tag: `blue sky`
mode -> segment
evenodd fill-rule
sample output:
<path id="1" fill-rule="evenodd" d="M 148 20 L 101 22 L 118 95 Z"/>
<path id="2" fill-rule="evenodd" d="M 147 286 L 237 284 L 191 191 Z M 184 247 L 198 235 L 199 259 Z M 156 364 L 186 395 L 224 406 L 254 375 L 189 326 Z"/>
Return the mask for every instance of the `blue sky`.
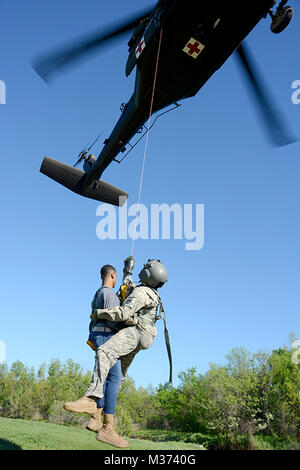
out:
<path id="1" fill-rule="evenodd" d="M 54 0 L 50 2 L 3 0 L 0 5 L 2 21 L 0 48 L 1 60 L 0 79 L 6 82 L 7 102 L 0 106 L 0 143 L 2 162 L 1 195 L 1 305 L 0 340 L 5 341 L 8 365 L 17 359 L 34 368 L 54 358 L 64 361 L 70 357 L 87 369 L 93 368 L 93 354 L 86 344 L 91 300 L 99 284 L 99 267 L 106 263 L 114 264 L 121 272 L 124 258 L 130 254 L 131 240 L 99 240 L 96 235 L 98 203 L 71 193 L 39 173 L 40 164 L 45 154 L 73 165 L 80 150 L 101 132 L 108 136 L 120 114 L 119 106 L 131 97 L 135 75 L 126 79 L 124 71 L 127 55 L 126 38 L 101 54 L 94 56 L 61 76 L 49 87 L 43 83 L 30 66 L 30 60 L 36 55 L 64 42 L 101 27 L 151 4 L 147 1 L 113 2 Z M 160 258 L 169 270 L 169 281 L 161 292 L 167 313 L 173 355 L 175 386 L 178 372 L 194 366 L 204 374 L 211 362 L 224 363 L 226 354 L 234 347 L 242 346 L 252 351 L 273 349 L 288 343 L 288 335 L 292 331 L 300 338 L 299 312 L 300 256 L 299 190 L 300 142 L 277 150 L 268 145 L 234 56 L 212 78 L 195 98 L 182 102 L 183 106 L 160 120 L 150 134 L 142 198 L 142 204 L 205 204 L 205 244 L 201 251 L 185 251 L 183 240 L 137 240 L 135 244 L 136 278 L 140 267 L 149 258 Z M 261 22 L 248 38 L 248 42 L 291 129 L 300 137 L 300 105 L 291 104 L 292 82 L 300 79 L 298 44 L 300 40 L 300 16 L 297 10 L 294 21 L 283 34 L 276 36 L 269 31 L 269 19 Z M 158 337 L 151 349 L 138 355 L 129 372 L 138 385 L 159 384 L 168 379 L 168 362 L 163 339 L 163 326 L 161 322 L 158 326 Z M 130 192 L 129 204 L 136 202 L 144 148 L 141 143 L 121 165 L 110 165 L 103 179 Z M 99 142 L 93 150 L 97 153 L 102 149 Z"/>

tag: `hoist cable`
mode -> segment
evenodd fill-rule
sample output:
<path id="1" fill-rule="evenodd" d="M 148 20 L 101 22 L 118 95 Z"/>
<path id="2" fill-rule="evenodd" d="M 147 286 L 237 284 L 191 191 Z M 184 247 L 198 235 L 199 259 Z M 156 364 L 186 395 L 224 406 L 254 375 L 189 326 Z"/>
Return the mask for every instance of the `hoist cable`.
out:
<path id="1" fill-rule="evenodd" d="M 148 120 L 147 131 L 144 154 L 141 173 L 139 189 L 137 206 L 135 222 L 134 235 L 132 241 L 131 256 L 133 256 L 134 246 L 136 234 L 137 224 L 137 216 L 140 209 L 141 194 L 142 190 L 144 175 L 145 163 L 147 154 L 149 137 L 149 132 L 151 124 L 151 120 L 153 108 L 154 100 L 156 85 L 158 69 L 160 54 L 162 39 L 162 35 L 163 31 L 161 28 L 158 47 L 158 51 L 155 70 L 152 94 L 151 100 L 149 118 Z"/>

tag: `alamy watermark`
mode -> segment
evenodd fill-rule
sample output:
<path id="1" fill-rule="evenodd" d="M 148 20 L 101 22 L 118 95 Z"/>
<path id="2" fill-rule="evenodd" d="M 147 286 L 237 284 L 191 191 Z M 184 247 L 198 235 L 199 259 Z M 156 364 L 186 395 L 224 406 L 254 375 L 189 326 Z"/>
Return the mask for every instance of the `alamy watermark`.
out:
<path id="1" fill-rule="evenodd" d="M 154 240 L 185 240 L 185 249 L 189 251 L 201 250 L 204 245 L 204 204 L 183 204 L 175 203 L 171 205 L 165 203 L 161 204 L 152 204 L 149 208 L 143 204 L 133 204 L 128 206 L 127 202 L 121 207 L 117 208 L 111 205 L 105 204 L 100 204 L 96 211 L 96 215 L 101 218 L 96 227 L 96 235 L 100 240 L 111 239 L 115 239 L 124 240 L 129 238 L 133 240 L 141 239 L 145 240 L 149 239 Z"/>
<path id="2" fill-rule="evenodd" d="M 6 346 L 4 342 L 2 341 L 0 341 L 0 364 L 2 364 L 6 363 Z"/>
<path id="3" fill-rule="evenodd" d="M 0 80 L 0 104 L 6 104 L 6 85 L 4 81 Z"/>
<path id="4" fill-rule="evenodd" d="M 295 90 L 292 94 L 291 99 L 293 104 L 297 105 L 300 104 L 300 80 L 297 80 L 293 81 L 291 88 Z"/>

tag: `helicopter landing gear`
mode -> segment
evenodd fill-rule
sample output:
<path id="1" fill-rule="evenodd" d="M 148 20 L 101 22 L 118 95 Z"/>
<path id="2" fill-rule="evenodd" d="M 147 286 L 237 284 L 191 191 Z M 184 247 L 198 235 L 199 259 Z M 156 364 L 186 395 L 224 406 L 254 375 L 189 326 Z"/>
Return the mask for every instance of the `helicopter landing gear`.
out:
<path id="1" fill-rule="evenodd" d="M 285 30 L 292 20 L 294 16 L 294 10 L 292 7 L 288 6 L 284 6 L 287 2 L 287 0 L 284 0 L 280 2 L 275 15 L 271 9 L 269 13 L 272 19 L 271 27 L 271 31 L 275 34 L 278 34 Z"/>

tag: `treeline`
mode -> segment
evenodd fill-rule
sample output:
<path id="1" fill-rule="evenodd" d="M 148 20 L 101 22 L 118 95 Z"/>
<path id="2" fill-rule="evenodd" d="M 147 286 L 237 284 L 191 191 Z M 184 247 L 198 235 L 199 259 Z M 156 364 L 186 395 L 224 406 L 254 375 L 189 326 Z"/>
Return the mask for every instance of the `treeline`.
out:
<path id="1" fill-rule="evenodd" d="M 162 385 L 155 389 L 150 386 L 146 389 L 142 387 L 136 388 L 132 379 L 128 378 L 121 387 L 117 404 L 118 427 L 120 432 L 129 435 L 137 434 L 139 430 L 160 430 L 186 433 L 210 448 L 258 448 L 259 439 L 268 442 L 281 442 L 285 448 L 299 448 L 300 436 L 300 366 L 292 362 L 292 351 L 288 346 L 268 353 L 262 352 L 252 354 L 241 348 L 235 349 L 227 356 L 225 365 L 211 364 L 206 374 L 198 374 L 196 368 L 192 368 L 179 374 L 179 386 Z M 61 424 L 69 424 L 85 426 L 87 419 L 86 415 L 73 414 L 63 410 L 63 403 L 77 399 L 82 396 L 89 383 L 91 374 L 83 371 L 79 365 L 70 360 L 64 365 L 58 360 L 52 360 L 48 367 L 42 365 L 37 372 L 18 361 L 13 364 L 10 369 L 5 365 L 0 365 L 0 415 L 4 417 L 44 420 Z"/>

